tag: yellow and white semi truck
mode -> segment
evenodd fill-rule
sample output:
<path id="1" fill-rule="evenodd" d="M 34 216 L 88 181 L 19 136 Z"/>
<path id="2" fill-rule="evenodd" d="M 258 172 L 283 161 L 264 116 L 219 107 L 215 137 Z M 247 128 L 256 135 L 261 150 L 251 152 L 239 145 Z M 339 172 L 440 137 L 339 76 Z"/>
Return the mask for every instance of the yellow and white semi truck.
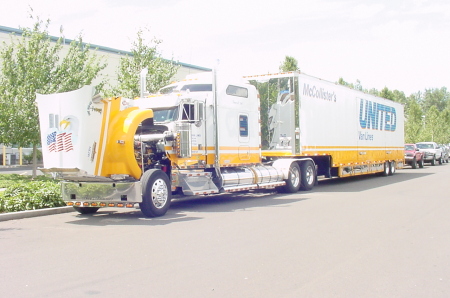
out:
<path id="1" fill-rule="evenodd" d="M 104 99 L 94 95 L 94 87 L 87 86 L 71 92 L 37 96 L 44 163 L 42 171 L 62 179 L 62 199 L 81 213 L 94 213 L 101 207 L 134 207 L 137 203 L 145 216 L 152 217 L 165 215 L 170 206 L 172 196 L 205 195 L 265 188 L 271 188 L 290 193 L 313 188 L 319 176 L 331 178 L 376 173 L 390 175 L 403 166 L 404 124 L 403 105 L 296 72 L 242 78 L 230 81 L 214 72 L 194 75 L 163 88 L 156 94 L 133 99 L 117 97 Z"/>

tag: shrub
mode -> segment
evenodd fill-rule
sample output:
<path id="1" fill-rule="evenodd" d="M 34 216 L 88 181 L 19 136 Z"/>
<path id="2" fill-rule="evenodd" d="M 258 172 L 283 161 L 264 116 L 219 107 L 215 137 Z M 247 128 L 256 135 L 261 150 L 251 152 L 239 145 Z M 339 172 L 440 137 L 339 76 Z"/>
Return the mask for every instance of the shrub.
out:
<path id="1" fill-rule="evenodd" d="M 0 212 L 10 212 L 40 209 L 45 208 L 65 206 L 65 203 L 62 201 L 61 194 L 60 184 L 55 180 L 43 177 L 36 180 L 32 180 L 26 177 L 22 179 L 13 175 L 9 175 L 12 179 L 9 180 L 9 184 L 0 196 Z M 0 185 L 6 181 L 5 179 L 0 180 Z"/>
<path id="2" fill-rule="evenodd" d="M 25 154 L 23 155 L 23 159 L 27 164 L 31 164 L 33 159 L 33 152 L 29 153 L 31 154 Z M 38 149 L 37 148 L 36 154 L 37 162 L 42 161 L 43 156 L 41 151 Z"/>
<path id="3" fill-rule="evenodd" d="M 0 188 L 6 188 L 11 185 L 11 184 L 16 182 L 20 182 L 24 183 L 34 181 L 44 181 L 57 183 L 59 181 L 57 181 L 52 178 L 41 175 L 37 176 L 34 178 L 30 175 L 9 174 L 0 174 Z"/>

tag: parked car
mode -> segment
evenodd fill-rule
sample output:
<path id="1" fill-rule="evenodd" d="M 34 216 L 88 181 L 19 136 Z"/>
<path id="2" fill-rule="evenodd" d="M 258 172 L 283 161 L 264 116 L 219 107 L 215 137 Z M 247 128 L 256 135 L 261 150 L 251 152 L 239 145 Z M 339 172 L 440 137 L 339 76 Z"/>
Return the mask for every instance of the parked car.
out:
<path id="1" fill-rule="evenodd" d="M 441 147 L 443 154 L 442 152 L 443 158 L 442 156 L 443 162 L 444 163 L 449 163 L 450 153 L 450 148 L 449 146 L 444 144 L 440 144 L 439 146 Z"/>
<path id="2" fill-rule="evenodd" d="M 424 157 L 423 159 L 424 153 L 418 150 L 420 149 L 414 144 L 405 144 L 404 150 L 405 164 L 411 165 L 410 166 L 414 169 L 416 169 L 418 165 L 420 169 L 424 167 Z"/>
<path id="3" fill-rule="evenodd" d="M 424 162 L 429 163 L 433 166 L 436 165 L 436 162 L 439 162 L 439 165 L 443 163 L 442 153 L 442 149 L 441 148 L 437 143 L 433 142 L 420 142 L 415 145 L 419 148 L 420 152 L 424 152 Z"/>

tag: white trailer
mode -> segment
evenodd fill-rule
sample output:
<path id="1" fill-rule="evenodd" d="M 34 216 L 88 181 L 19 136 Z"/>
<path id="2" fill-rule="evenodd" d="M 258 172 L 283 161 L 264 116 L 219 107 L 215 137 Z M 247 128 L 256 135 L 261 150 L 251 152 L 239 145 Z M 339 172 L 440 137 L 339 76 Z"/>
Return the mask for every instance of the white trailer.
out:
<path id="1" fill-rule="evenodd" d="M 404 161 L 403 153 L 404 139 L 404 110 L 402 104 L 368 94 L 300 73 L 292 73 L 246 77 L 258 87 L 262 101 L 262 114 L 268 114 L 267 127 L 263 128 L 263 142 L 266 146 L 262 152 L 263 156 L 273 159 L 283 157 L 312 157 L 318 168 L 318 175 L 323 175 L 327 177 L 343 177 L 371 173 L 382 172 L 388 175 L 403 167 Z"/>

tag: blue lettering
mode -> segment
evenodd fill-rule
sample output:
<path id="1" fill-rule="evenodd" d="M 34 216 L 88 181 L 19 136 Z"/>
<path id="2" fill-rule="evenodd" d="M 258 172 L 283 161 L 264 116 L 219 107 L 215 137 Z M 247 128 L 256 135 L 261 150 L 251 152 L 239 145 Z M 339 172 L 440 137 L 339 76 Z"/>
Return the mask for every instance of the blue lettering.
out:
<path id="1" fill-rule="evenodd" d="M 360 108 L 359 119 L 361 128 L 365 129 L 367 125 L 366 117 L 365 116 L 363 120 L 363 116 L 364 100 L 362 99 L 360 99 Z"/>
<path id="2" fill-rule="evenodd" d="M 377 129 L 377 119 L 375 116 L 375 114 L 377 103 L 368 101 L 366 103 L 367 125 L 367 128 Z"/>
<path id="3" fill-rule="evenodd" d="M 394 107 L 393 107 L 363 99 L 360 99 L 359 119 L 360 127 L 363 129 L 384 130 L 389 131 L 396 131 L 396 120 L 397 122 L 396 111 Z"/>
<path id="4" fill-rule="evenodd" d="M 396 125 L 397 119 L 396 112 L 395 108 L 391 107 L 391 131 L 395 131 L 396 129 Z"/>

